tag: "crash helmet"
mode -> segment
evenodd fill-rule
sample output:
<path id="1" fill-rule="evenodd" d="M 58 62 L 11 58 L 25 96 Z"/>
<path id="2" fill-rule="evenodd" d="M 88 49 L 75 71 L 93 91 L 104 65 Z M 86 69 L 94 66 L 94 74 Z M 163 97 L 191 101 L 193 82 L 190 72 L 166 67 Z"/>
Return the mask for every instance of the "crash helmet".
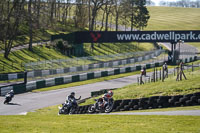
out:
<path id="1" fill-rule="evenodd" d="M 12 90 L 9 92 L 14 93 L 14 91 Z"/>
<path id="2" fill-rule="evenodd" d="M 75 95 L 75 92 L 71 92 L 71 95 Z"/>
<path id="3" fill-rule="evenodd" d="M 113 96 L 113 94 L 112 90 L 109 90 L 108 93 L 110 96 Z"/>

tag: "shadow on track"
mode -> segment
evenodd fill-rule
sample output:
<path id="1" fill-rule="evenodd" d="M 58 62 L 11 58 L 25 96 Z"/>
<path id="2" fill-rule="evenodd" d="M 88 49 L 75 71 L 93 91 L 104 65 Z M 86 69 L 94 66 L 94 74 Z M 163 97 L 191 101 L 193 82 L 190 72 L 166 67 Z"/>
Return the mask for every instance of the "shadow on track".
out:
<path id="1" fill-rule="evenodd" d="M 4 105 L 16 105 L 21 106 L 21 104 L 15 103 L 8 103 Z"/>

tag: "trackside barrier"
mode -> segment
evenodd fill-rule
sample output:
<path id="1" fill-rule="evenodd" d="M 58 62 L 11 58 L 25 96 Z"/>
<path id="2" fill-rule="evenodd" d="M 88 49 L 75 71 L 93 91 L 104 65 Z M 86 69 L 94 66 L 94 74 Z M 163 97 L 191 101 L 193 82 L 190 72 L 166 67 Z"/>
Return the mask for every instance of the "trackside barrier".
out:
<path id="1" fill-rule="evenodd" d="M 132 99 L 116 100 L 114 102 L 113 108 L 112 112 L 126 111 L 137 110 L 152 109 L 159 108 L 178 107 L 187 106 L 191 106 L 200 105 L 200 92 L 198 92 L 196 93 L 184 95 L 166 96 L 155 96 L 147 98 L 136 99 Z M 84 106 L 79 106 L 75 112 L 75 114 L 88 114 L 88 109 L 90 105 L 86 105 Z"/>
<path id="2" fill-rule="evenodd" d="M 141 61 L 147 60 L 154 57 L 154 56 L 158 56 L 165 51 L 159 50 L 155 51 L 153 51 L 155 52 L 150 54 L 142 57 L 127 58 L 127 59 L 112 61 L 98 63 L 85 65 L 81 66 L 74 67 L 70 67 L 58 69 L 40 70 L 28 71 L 27 73 L 27 77 L 30 78 L 38 77 L 42 77 L 50 75 L 61 74 L 68 73 L 72 72 L 85 71 L 92 69 L 108 67 L 115 67 L 120 65 L 124 65 L 132 63 L 135 63 Z M 11 80 L 17 79 L 24 78 L 24 72 L 20 72 L 20 73 L 0 74 L 0 81 Z"/>
<path id="3" fill-rule="evenodd" d="M 112 89 L 103 89 L 99 91 L 95 91 L 91 92 L 91 97 L 95 97 L 103 94 L 108 92 L 110 90 L 114 90 L 118 88 L 114 88 Z"/>
<path id="4" fill-rule="evenodd" d="M 144 66 L 152 68 L 156 66 L 162 66 L 164 63 L 164 61 L 159 61 L 161 62 L 156 62 L 154 63 L 141 65 L 135 66 L 131 66 L 119 68 L 114 68 L 109 70 L 103 71 L 99 71 L 87 73 L 74 75 L 62 76 L 63 77 L 50 78 L 43 80 L 44 79 L 40 80 L 27 82 L 26 84 L 17 84 L 9 86 L 6 86 L 0 87 L 0 91 L 1 96 L 5 95 L 8 92 L 13 89 L 15 93 L 20 94 L 18 93 L 22 93 L 36 89 L 38 89 L 52 86 L 64 84 L 81 81 L 97 78 L 113 75 L 117 75 L 118 74 L 131 72 L 139 70 L 141 70 L 142 66 Z"/>

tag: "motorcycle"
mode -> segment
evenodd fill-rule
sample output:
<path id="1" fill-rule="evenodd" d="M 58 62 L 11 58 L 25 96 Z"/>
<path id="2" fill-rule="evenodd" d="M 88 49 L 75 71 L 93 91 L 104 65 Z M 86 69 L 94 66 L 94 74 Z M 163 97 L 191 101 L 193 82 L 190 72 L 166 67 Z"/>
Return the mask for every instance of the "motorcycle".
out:
<path id="1" fill-rule="evenodd" d="M 59 105 L 59 111 L 58 115 L 63 114 L 74 114 L 76 110 L 77 106 L 78 105 L 72 104 L 75 102 L 73 98 L 72 100 L 67 101 L 61 105 L 63 106 L 61 108 Z"/>
<path id="2" fill-rule="evenodd" d="M 6 94 L 5 97 L 5 99 L 4 104 L 8 104 L 10 101 L 11 103 L 11 101 L 13 97 L 14 96 L 10 94 Z"/>
<path id="3" fill-rule="evenodd" d="M 104 112 L 106 113 L 110 113 L 112 111 L 114 102 L 113 98 L 109 99 L 108 101 L 104 101 L 103 98 L 98 98 L 100 99 L 95 99 L 96 103 L 93 105 L 92 105 L 88 108 L 88 112 L 91 113 L 96 113 L 94 112 L 100 113 L 104 113 Z"/>

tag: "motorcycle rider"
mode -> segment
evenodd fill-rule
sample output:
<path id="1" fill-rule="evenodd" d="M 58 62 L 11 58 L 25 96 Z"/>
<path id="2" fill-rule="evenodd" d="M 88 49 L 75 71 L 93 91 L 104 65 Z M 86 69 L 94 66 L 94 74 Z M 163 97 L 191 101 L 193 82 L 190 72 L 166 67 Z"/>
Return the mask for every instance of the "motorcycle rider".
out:
<path id="1" fill-rule="evenodd" d="M 110 102 L 108 101 L 112 98 L 113 94 L 112 90 L 109 90 L 108 93 L 105 93 L 102 98 L 104 98 L 102 99 L 106 102 Z"/>
<path id="2" fill-rule="evenodd" d="M 11 96 L 12 99 L 14 96 L 14 91 L 12 89 L 11 91 L 7 93 L 7 94 Z"/>
<path id="3" fill-rule="evenodd" d="M 76 107 L 79 105 L 77 103 L 76 100 L 79 100 L 81 99 L 81 95 L 78 99 L 75 98 L 75 92 L 71 92 L 71 93 L 68 97 L 67 99 L 69 102 L 72 101 L 74 102 L 70 103 Z"/>
<path id="4" fill-rule="evenodd" d="M 4 104 L 9 103 L 12 99 L 14 96 L 14 91 L 12 89 L 11 91 L 7 93 L 5 97 L 6 97 L 6 101 L 5 99 Z"/>
<path id="5" fill-rule="evenodd" d="M 109 90 L 108 92 L 104 94 L 101 98 L 100 97 L 95 105 L 95 108 L 97 108 L 99 102 L 102 106 L 103 103 L 104 107 L 108 104 L 108 103 L 111 98 L 112 98 L 113 94 L 112 90 Z"/>

